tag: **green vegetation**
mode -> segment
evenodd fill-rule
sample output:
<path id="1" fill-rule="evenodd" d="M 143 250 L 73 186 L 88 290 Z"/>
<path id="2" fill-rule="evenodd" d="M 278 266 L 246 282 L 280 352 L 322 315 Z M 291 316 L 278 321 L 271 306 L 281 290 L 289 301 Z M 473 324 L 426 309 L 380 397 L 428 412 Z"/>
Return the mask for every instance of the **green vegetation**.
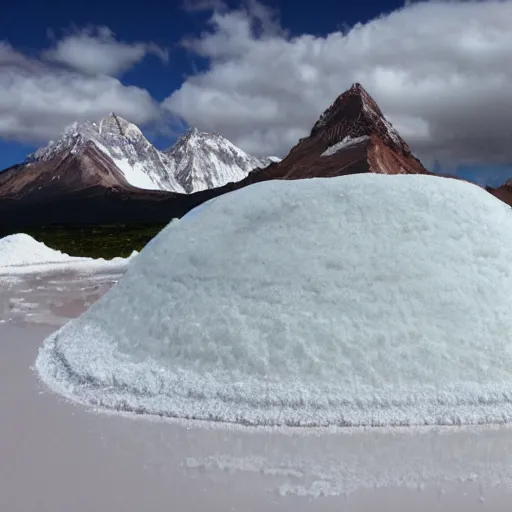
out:
<path id="1" fill-rule="evenodd" d="M 22 231 L 48 246 L 73 256 L 77 256 L 109 259 L 120 256 L 125 257 L 131 254 L 133 250 L 140 251 L 160 230 L 164 228 L 166 224 L 132 225 L 109 225 L 84 227 L 52 226 L 33 228 L 28 228 Z"/>

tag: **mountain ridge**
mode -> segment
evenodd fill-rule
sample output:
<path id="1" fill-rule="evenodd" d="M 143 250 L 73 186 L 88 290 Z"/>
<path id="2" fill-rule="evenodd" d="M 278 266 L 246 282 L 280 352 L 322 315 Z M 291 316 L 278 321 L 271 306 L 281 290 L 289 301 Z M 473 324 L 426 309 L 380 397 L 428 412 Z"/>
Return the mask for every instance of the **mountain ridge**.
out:
<path id="1" fill-rule="evenodd" d="M 212 134 L 192 128 L 176 142 L 174 146 L 162 151 L 154 147 L 136 125 L 112 112 L 97 123 L 89 121 L 69 125 L 58 139 L 50 141 L 27 157 L 24 164 L 28 167 L 57 160 L 64 160 L 67 153 L 71 155 L 82 154 L 87 146 L 93 145 L 108 158 L 112 174 L 117 176 L 119 187 L 130 186 L 144 190 L 161 190 L 176 193 L 193 193 L 209 188 L 215 188 L 244 178 L 253 168 L 264 166 L 273 159 L 257 158 L 247 154 L 219 134 Z M 193 146 L 185 145 L 184 151 L 178 152 L 181 139 L 189 139 L 192 135 L 201 142 Z M 51 171 L 51 165 L 43 165 L 45 174 Z M 116 186 L 114 182 L 108 186 Z"/>
<path id="2" fill-rule="evenodd" d="M 229 142 L 222 145 L 221 159 L 217 153 L 219 141 L 227 140 L 216 134 L 204 134 L 193 128 L 182 136 L 173 148 L 159 153 L 159 158 L 175 162 L 172 174 L 182 190 L 145 190 L 134 187 L 112 160 L 120 155 L 107 153 L 96 140 L 80 147 L 71 145 L 76 142 L 75 132 L 68 133 L 68 152 L 64 155 L 58 151 L 58 143 L 49 144 L 49 160 L 44 159 L 45 152 L 39 153 L 39 160 L 16 166 L 0 174 L 0 225 L 6 218 L 11 230 L 13 225 L 56 224 L 63 219 L 69 224 L 91 224 L 137 222 L 167 222 L 176 217 L 181 217 L 193 208 L 214 197 L 266 180 L 286 180 L 310 178 L 324 178 L 360 173 L 401 174 L 431 174 L 414 155 L 407 144 L 383 114 L 375 101 L 360 84 L 354 84 L 331 104 L 312 127 L 309 136 L 300 139 L 283 160 L 272 158 L 258 160 L 261 166 L 249 171 L 245 178 L 239 168 L 225 173 L 226 184 L 218 187 L 217 164 L 212 165 L 210 177 L 203 175 L 207 152 L 221 162 L 224 157 L 235 163 L 238 157 L 243 164 L 257 162 Z M 112 113 L 100 127 L 89 125 L 85 127 L 104 137 L 122 138 L 129 145 L 134 141 L 146 151 L 153 147 L 138 128 Z M 25 186 L 31 187 L 33 194 L 4 194 L 14 183 L 20 190 Z M 46 164 L 48 172 L 57 172 L 50 183 L 40 182 Z M 511 205 L 512 195 L 489 190 L 495 195 Z M 100 172 L 95 174 L 89 170 L 99 161 Z M 80 178 L 73 182 L 78 172 Z M 60 175 L 68 170 L 65 178 Z"/>

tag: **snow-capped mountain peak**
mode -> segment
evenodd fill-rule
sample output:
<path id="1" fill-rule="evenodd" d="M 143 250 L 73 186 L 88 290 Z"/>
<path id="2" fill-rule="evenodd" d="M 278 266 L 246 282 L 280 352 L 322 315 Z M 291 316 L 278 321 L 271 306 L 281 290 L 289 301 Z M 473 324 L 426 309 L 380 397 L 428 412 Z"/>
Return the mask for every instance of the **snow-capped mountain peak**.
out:
<path id="1" fill-rule="evenodd" d="M 230 182 L 237 182 L 243 180 L 252 170 L 266 166 L 280 160 L 276 157 L 259 158 L 249 155 L 218 133 L 203 132 L 194 127 L 177 140 L 175 146 L 163 152 L 168 156 L 174 167 L 173 172 L 176 178 L 188 193 L 222 186 Z"/>
<path id="2" fill-rule="evenodd" d="M 110 158 L 129 184 L 138 188 L 150 190 L 165 190 L 184 194 L 184 190 L 169 171 L 169 160 L 149 142 L 138 127 L 112 112 L 97 123 L 88 121 L 81 123 L 74 123 L 66 128 L 60 138 L 52 141 L 29 156 L 29 161 L 48 161 L 64 151 L 74 154 L 84 150 L 88 145 L 92 144 L 100 151 Z"/>

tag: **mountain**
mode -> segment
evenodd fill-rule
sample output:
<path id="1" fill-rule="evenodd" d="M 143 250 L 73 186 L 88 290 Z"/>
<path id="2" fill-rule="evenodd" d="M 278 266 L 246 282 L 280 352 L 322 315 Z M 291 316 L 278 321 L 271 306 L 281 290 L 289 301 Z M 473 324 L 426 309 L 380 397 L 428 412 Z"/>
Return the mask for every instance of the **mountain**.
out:
<path id="1" fill-rule="evenodd" d="M 0 198 L 28 198 L 35 199 L 39 197 L 60 196 L 93 187 L 102 187 L 135 193 L 135 189 L 147 191 L 164 191 L 181 194 L 190 193 L 225 185 L 229 182 L 245 178 L 252 169 L 267 165 L 272 159 L 258 159 L 248 155 L 218 134 L 208 134 L 193 129 L 180 139 L 174 147 L 164 152 L 157 150 L 145 137 L 139 128 L 116 114 L 111 113 L 98 123 L 91 122 L 75 123 L 67 128 L 58 140 L 52 141 L 29 156 L 23 164 L 17 165 L 0 173 Z"/>
<path id="2" fill-rule="evenodd" d="M 375 101 L 360 84 L 356 84 L 339 96 L 336 100 L 320 117 L 313 127 L 309 136 L 300 140 L 297 144 L 281 162 L 275 163 L 264 169 L 256 170 L 249 175 L 247 179 L 239 182 L 237 187 L 245 186 L 250 183 L 272 179 L 299 179 L 315 177 L 328 177 L 369 172 L 385 174 L 431 174 L 412 153 L 407 144 L 384 116 Z"/>
<path id="3" fill-rule="evenodd" d="M 98 123 L 91 122 L 75 123 L 68 127 L 58 140 L 52 141 L 29 156 L 25 162 L 0 173 L 0 197 L 19 199 L 29 197 L 35 201 L 37 197 L 60 196 L 93 187 L 103 187 L 107 189 L 128 190 L 138 189 L 153 190 L 164 190 L 184 194 L 184 190 L 168 170 L 170 163 L 167 157 L 153 147 L 137 126 L 112 113 Z"/>
<path id="4" fill-rule="evenodd" d="M 231 182 L 237 182 L 245 178 L 253 169 L 267 166 L 271 163 L 281 161 L 276 157 L 257 158 L 249 155 L 234 145 L 228 140 L 217 133 L 206 133 L 193 128 L 180 138 L 174 146 L 164 152 L 171 162 L 170 172 L 184 189 L 187 194 L 203 190 L 221 187 Z"/>
<path id="5" fill-rule="evenodd" d="M 53 141 L 29 156 L 29 161 L 36 162 L 47 161 L 63 151 L 68 151 L 74 155 L 79 154 L 88 145 L 92 144 L 108 158 L 112 161 L 129 185 L 148 190 L 166 190 L 183 194 L 183 189 L 168 170 L 170 163 L 167 158 L 148 141 L 138 127 L 112 112 L 111 113 L 97 124 L 92 122 L 76 123 L 67 128 L 59 140 Z"/>

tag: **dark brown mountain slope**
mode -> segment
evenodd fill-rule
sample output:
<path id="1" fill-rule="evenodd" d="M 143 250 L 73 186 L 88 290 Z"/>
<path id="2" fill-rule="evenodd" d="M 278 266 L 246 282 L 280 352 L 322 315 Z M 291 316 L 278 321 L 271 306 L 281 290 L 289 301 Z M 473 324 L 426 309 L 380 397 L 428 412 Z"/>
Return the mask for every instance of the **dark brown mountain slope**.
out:
<path id="1" fill-rule="evenodd" d="M 26 199 L 32 201 L 41 200 L 52 197 L 58 198 L 66 194 L 72 194 L 90 187 L 103 187 L 107 189 L 115 188 L 128 190 L 133 189 L 111 159 L 102 152 L 92 143 L 87 143 L 81 151 L 77 153 L 66 151 L 60 152 L 48 160 L 33 162 L 28 162 L 23 165 L 15 166 L 0 173 L 0 197 L 16 200 Z"/>

